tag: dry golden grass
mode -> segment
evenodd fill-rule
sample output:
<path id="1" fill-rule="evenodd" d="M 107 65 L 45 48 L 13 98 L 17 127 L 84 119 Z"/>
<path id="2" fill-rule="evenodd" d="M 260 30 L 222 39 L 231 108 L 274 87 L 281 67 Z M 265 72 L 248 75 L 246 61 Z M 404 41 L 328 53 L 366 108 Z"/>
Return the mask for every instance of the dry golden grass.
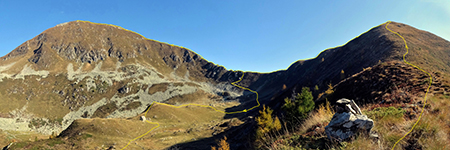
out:
<path id="1" fill-rule="evenodd" d="M 151 118 L 151 122 L 158 122 L 160 125 L 160 127 L 156 129 L 149 134 L 144 137 L 138 142 L 144 144 L 149 145 L 149 144 L 153 145 L 153 149 L 161 149 L 169 147 L 174 144 L 191 141 L 193 139 L 199 139 L 209 137 L 212 135 L 213 130 L 210 130 L 210 126 L 214 126 L 216 124 L 213 122 L 220 122 L 224 114 L 214 111 L 208 108 L 199 107 L 195 106 L 190 106 L 178 108 L 171 107 L 163 105 L 155 105 L 148 111 L 147 118 Z M 143 134 L 147 131 L 142 131 Z M 152 141 L 154 143 L 147 143 Z"/>
<path id="2" fill-rule="evenodd" d="M 88 72 L 92 70 L 97 66 L 95 65 L 99 65 L 97 64 L 84 63 L 81 69 L 82 72 Z"/>
<path id="3" fill-rule="evenodd" d="M 116 67 L 116 62 L 117 64 L 118 60 L 117 58 L 108 58 L 110 59 L 106 59 L 102 61 L 102 65 L 100 69 L 100 70 L 105 71 L 115 71 Z"/>
<path id="4" fill-rule="evenodd" d="M 450 116 L 448 115 L 450 112 L 450 100 L 448 96 L 433 96 L 429 98 L 430 109 L 426 109 L 422 118 L 411 133 L 405 138 L 397 144 L 396 149 L 412 149 L 416 148 L 421 149 L 450 149 Z M 382 118 L 374 119 L 375 123 L 373 130 L 379 134 L 380 138 L 380 145 L 374 143 L 372 139 L 362 136 L 351 142 L 344 149 L 392 149 L 393 145 L 412 128 L 413 124 L 417 121 L 417 118 L 411 120 L 403 118 L 384 117 Z M 366 111 L 371 106 L 365 106 L 362 111 Z"/>
<path id="5" fill-rule="evenodd" d="M 191 103 L 202 104 L 206 102 L 209 102 L 210 104 L 210 97 L 213 96 L 213 95 L 209 93 L 202 90 L 198 90 L 198 91 L 191 93 L 182 95 L 178 95 L 171 98 L 165 101 L 165 103 L 175 105 L 180 104 Z"/>
<path id="6" fill-rule="evenodd" d="M 305 133 L 307 129 L 308 129 L 315 125 L 324 123 L 330 121 L 334 114 L 334 110 L 331 107 L 329 102 L 327 101 L 325 105 L 318 106 L 320 107 L 310 115 L 310 117 L 304 121 L 300 128 L 300 133 Z"/>
<path id="7" fill-rule="evenodd" d="M 61 77 L 66 78 L 62 76 L 55 77 L 54 75 L 50 75 L 46 78 L 42 78 L 35 76 L 27 76 L 23 82 L 18 82 L 11 79 L 3 79 L 2 86 L 0 86 L 0 113 L 4 113 L 8 114 L 14 110 L 19 110 L 25 106 L 27 108 L 25 112 L 33 114 L 36 117 L 61 118 L 70 111 L 67 108 L 61 105 L 61 98 L 51 91 L 54 89 L 62 89 L 62 87 L 67 85 Z M 56 81 L 60 84 L 55 85 Z M 36 79 L 40 79 L 39 81 Z"/>
<path id="8" fill-rule="evenodd" d="M 439 96 L 430 98 L 430 103 L 432 106 L 431 112 L 424 114 L 425 115 L 421 121 L 416 127 L 418 131 L 422 131 L 421 135 L 419 139 L 419 143 L 426 149 L 446 149 L 450 148 L 450 116 L 448 115 L 450 112 L 449 108 L 450 102 L 448 96 Z"/>
<path id="9" fill-rule="evenodd" d="M 211 128 L 219 125 L 226 121 L 236 127 L 244 122 L 233 119 L 223 119 L 224 114 L 211 110 L 213 109 L 194 106 L 190 106 L 178 108 L 155 104 L 147 114 L 147 119 L 151 122 L 156 122 L 161 125 L 157 128 L 153 129 L 150 133 L 138 139 L 131 142 L 127 149 L 164 149 L 178 143 L 189 142 L 195 139 L 210 138 L 214 130 Z M 79 119 L 75 121 L 62 137 L 55 138 L 63 143 L 52 146 L 48 146 L 53 140 L 44 140 L 36 142 L 27 142 L 22 148 L 26 149 L 36 147 L 56 149 L 104 149 L 112 145 L 119 149 L 125 146 L 130 141 L 152 129 L 157 124 L 151 124 L 139 120 L 140 115 L 129 119 L 106 119 L 102 118 L 86 119 Z M 0 131 L 0 137 L 2 135 Z M 71 145 L 76 145 L 75 147 Z"/>
<path id="10" fill-rule="evenodd" d="M 14 141 L 35 141 L 37 138 L 37 140 L 46 139 L 48 138 L 48 135 L 41 134 L 36 132 L 28 131 L 4 131 L 0 130 L 0 144 L 1 146 L 5 146 Z"/>
<path id="11" fill-rule="evenodd" d="M 395 149 L 446 149 L 450 149 L 450 115 L 450 96 L 440 95 L 438 96 L 430 96 L 428 103 L 429 105 L 425 111 L 424 115 L 413 131 L 396 145 Z M 358 136 L 353 140 L 338 144 L 325 140 L 325 144 L 330 148 L 354 150 L 376 149 L 385 150 L 391 149 L 396 142 L 409 131 L 417 120 L 417 117 L 414 119 L 408 119 L 404 116 L 397 117 L 393 116 L 383 116 L 384 114 L 373 114 L 376 113 L 383 113 L 392 114 L 403 112 L 398 109 L 390 109 L 391 112 L 368 110 L 376 105 L 370 104 L 361 107 L 362 111 L 372 117 L 375 123 L 373 130 L 380 136 L 378 141 L 365 135 Z M 322 141 L 321 139 L 326 138 L 326 134 L 319 130 L 319 134 L 310 135 L 311 128 L 319 124 L 326 123 L 330 121 L 334 113 L 328 104 L 321 106 L 308 117 L 300 127 L 299 130 L 295 131 L 292 133 L 286 133 L 282 136 L 270 137 L 274 140 L 267 143 L 268 147 L 274 144 L 276 145 L 276 149 L 301 149 Z M 300 145 L 282 141 L 295 141 L 295 139 L 302 139 L 307 141 L 300 142 Z M 281 141 L 281 143 L 277 143 L 277 141 Z M 420 114 L 416 113 L 417 116 Z"/>
<path id="12" fill-rule="evenodd" d="M 345 149 L 352 150 L 365 150 L 380 149 L 384 149 L 384 148 L 378 145 L 378 142 L 366 136 L 360 136 L 352 142 L 347 143 L 347 146 L 346 144 Z"/>

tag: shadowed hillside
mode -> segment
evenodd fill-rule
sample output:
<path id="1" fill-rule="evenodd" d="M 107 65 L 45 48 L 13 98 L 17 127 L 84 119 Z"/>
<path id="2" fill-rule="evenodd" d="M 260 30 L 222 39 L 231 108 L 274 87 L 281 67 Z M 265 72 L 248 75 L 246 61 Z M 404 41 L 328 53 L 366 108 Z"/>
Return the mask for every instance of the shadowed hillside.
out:
<path id="1" fill-rule="evenodd" d="M 313 59 L 299 61 L 290 66 L 286 72 L 286 77 L 282 78 L 289 88 L 287 92 L 278 97 L 280 99 L 289 96 L 294 89 L 298 92 L 303 85 L 313 89 L 316 84 L 319 88 L 317 94 L 326 90 L 329 83 L 335 85 L 341 80 L 361 71 L 365 68 L 373 66 L 384 62 L 393 61 L 402 61 L 402 57 L 405 52 L 403 40 L 385 28 L 385 23 L 373 28 L 350 41 L 345 45 L 325 50 Z M 407 41 L 409 49 L 409 53 L 406 57 L 407 61 L 420 66 L 425 70 L 432 72 L 439 72 L 444 76 L 449 73 L 450 63 L 447 62 L 450 60 L 450 42 L 443 39 L 431 33 L 413 28 L 414 27 L 399 23 L 393 22 L 388 26 L 391 30 L 399 32 Z M 343 76 L 340 72 L 344 72 Z"/>

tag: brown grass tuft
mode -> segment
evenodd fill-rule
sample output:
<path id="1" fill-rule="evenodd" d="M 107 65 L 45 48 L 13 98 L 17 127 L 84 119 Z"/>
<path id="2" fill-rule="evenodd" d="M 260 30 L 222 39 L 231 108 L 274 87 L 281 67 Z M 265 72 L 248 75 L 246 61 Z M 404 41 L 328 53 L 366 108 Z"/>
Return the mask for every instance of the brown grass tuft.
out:
<path id="1" fill-rule="evenodd" d="M 331 107 L 329 102 L 327 100 L 325 104 L 326 105 L 320 105 L 318 109 L 311 114 L 309 118 L 304 121 L 300 128 L 300 133 L 306 133 L 306 131 L 310 128 L 315 125 L 320 124 L 326 123 L 330 121 L 335 112 L 334 111 Z"/>

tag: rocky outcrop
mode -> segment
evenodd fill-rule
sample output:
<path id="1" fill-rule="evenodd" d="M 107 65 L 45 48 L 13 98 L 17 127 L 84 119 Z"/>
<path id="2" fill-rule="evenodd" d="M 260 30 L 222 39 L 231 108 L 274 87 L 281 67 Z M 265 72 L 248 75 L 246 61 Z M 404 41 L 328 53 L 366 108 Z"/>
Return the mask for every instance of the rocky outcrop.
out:
<path id="1" fill-rule="evenodd" d="M 223 74 L 227 72 L 228 71 L 224 68 L 226 67 L 216 65 L 212 63 L 209 62 L 205 65 L 201 67 L 206 70 L 206 72 L 205 77 L 214 79 L 216 80 L 220 78 Z"/>
<path id="2" fill-rule="evenodd" d="M 370 133 L 371 129 L 373 128 L 374 124 L 373 120 L 362 114 L 361 110 L 358 107 L 353 100 L 349 100 L 344 98 L 337 101 L 337 105 L 336 112 L 333 117 L 329 124 L 325 127 L 325 131 L 327 135 L 327 137 L 331 140 L 343 141 L 348 139 L 353 136 L 357 135 L 359 133 Z"/>
<path id="3" fill-rule="evenodd" d="M 131 90 L 131 88 L 126 86 L 125 86 L 123 87 L 122 87 L 118 89 L 118 93 L 125 94 L 130 92 Z"/>
<path id="4" fill-rule="evenodd" d="M 29 62 L 34 63 L 38 63 L 42 56 L 42 44 L 40 44 L 40 45 L 37 49 L 33 51 L 34 55 L 30 58 L 28 60 Z"/>

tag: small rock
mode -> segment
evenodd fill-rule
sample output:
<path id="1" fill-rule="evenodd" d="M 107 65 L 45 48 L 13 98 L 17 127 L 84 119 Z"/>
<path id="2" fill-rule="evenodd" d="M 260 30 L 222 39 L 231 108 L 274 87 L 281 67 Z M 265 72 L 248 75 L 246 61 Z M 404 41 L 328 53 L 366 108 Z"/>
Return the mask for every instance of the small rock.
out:
<path id="1" fill-rule="evenodd" d="M 131 88 L 129 87 L 123 86 L 125 87 L 122 87 L 119 89 L 118 90 L 119 93 L 123 94 L 127 93 L 131 91 Z"/>
<path id="2" fill-rule="evenodd" d="M 146 121 L 146 117 L 144 116 L 142 116 L 141 115 L 140 120 L 145 122 Z"/>
<path id="3" fill-rule="evenodd" d="M 109 146 L 107 150 L 115 150 L 116 149 L 114 145 L 110 146 Z"/>
<path id="4" fill-rule="evenodd" d="M 370 133 L 370 137 L 372 138 L 379 139 L 379 135 L 376 133 Z"/>

